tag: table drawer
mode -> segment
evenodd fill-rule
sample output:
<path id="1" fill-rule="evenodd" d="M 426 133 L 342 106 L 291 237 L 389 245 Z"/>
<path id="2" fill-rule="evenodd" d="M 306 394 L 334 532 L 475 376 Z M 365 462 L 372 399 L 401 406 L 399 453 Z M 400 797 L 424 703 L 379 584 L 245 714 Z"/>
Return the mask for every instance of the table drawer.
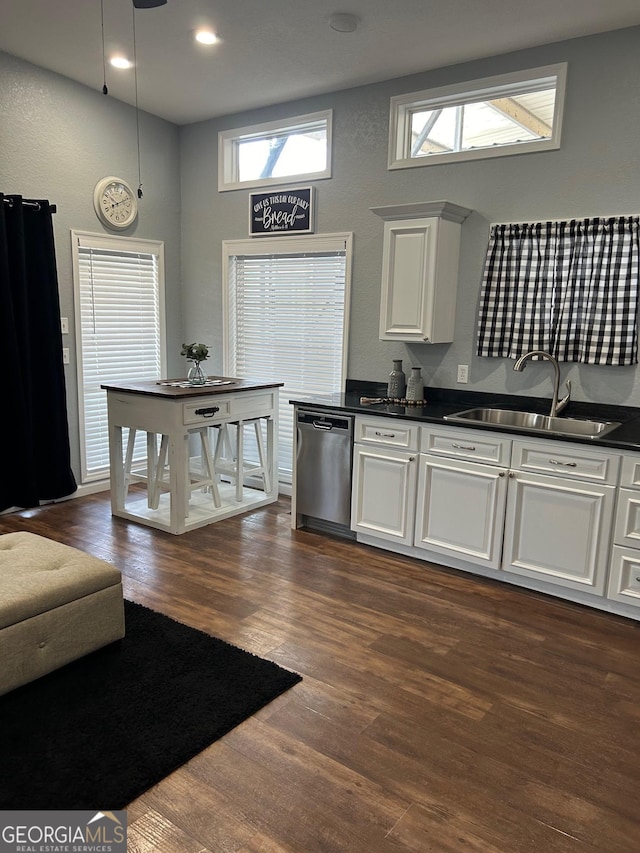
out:
<path id="1" fill-rule="evenodd" d="M 255 417 L 274 411 L 277 406 L 277 401 L 278 397 L 277 392 L 267 391 L 255 393 L 245 393 L 239 394 L 231 398 L 231 404 L 230 411 L 231 415 L 240 418 L 248 412 L 250 416 Z"/>
<path id="2" fill-rule="evenodd" d="M 479 462 L 506 467 L 510 465 L 511 447 L 511 440 L 482 430 L 473 431 L 455 428 L 445 428 L 421 427 L 421 453 Z"/>
<path id="3" fill-rule="evenodd" d="M 419 427 L 416 423 L 386 419 L 361 418 L 357 417 L 356 422 L 355 441 L 362 444 L 389 447 L 400 449 L 418 451 Z"/>
<path id="4" fill-rule="evenodd" d="M 620 458 L 617 454 L 595 451 L 584 448 L 580 445 L 551 441 L 521 441 L 515 440 L 513 445 L 512 468 L 530 472 L 550 474 L 572 479 L 616 485 L 620 464 Z"/>
<path id="5" fill-rule="evenodd" d="M 213 422 L 230 417 L 231 398 L 222 396 L 214 396 L 210 397 L 203 397 L 183 404 L 183 421 L 184 425 Z"/>

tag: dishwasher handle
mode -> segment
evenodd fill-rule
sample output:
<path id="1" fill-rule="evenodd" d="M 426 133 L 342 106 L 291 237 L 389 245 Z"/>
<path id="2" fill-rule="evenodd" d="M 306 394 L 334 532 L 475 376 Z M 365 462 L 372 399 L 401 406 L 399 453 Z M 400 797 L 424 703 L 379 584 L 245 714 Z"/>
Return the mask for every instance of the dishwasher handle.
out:
<path id="1" fill-rule="evenodd" d="M 315 430 L 327 432 L 335 431 L 342 433 L 352 433 L 353 429 L 353 417 L 336 414 L 326 414 L 316 411 L 298 411 L 297 416 L 297 426 L 307 430 Z"/>

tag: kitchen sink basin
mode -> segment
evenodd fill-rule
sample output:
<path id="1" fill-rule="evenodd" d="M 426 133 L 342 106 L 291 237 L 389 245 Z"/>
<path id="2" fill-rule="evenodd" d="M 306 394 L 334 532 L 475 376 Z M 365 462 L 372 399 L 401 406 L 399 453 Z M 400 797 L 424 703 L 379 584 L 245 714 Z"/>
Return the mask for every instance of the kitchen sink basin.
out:
<path id="1" fill-rule="evenodd" d="M 620 422 L 545 416 L 541 414 L 510 410 L 490 408 L 474 408 L 445 416 L 445 420 L 475 424 L 484 424 L 506 429 L 540 433 L 552 433 L 560 435 L 587 438 L 600 438 L 619 426 Z"/>

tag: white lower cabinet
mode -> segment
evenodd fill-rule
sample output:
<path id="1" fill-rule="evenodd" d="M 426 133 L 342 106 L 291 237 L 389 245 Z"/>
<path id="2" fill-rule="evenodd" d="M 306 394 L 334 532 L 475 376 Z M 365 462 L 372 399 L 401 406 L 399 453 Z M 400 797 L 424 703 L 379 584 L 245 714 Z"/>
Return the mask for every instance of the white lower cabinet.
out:
<path id="1" fill-rule="evenodd" d="M 463 560 L 495 569 L 500 567 L 504 513 L 507 487 L 506 470 L 498 467 L 459 460 L 444 459 L 421 453 L 420 460 L 414 546 L 442 554 L 449 554 Z"/>
<path id="2" fill-rule="evenodd" d="M 614 545 L 612 549 L 607 595 L 610 600 L 634 607 L 640 610 L 640 454 L 627 454 L 623 460 L 621 479 L 614 530 Z"/>
<path id="3" fill-rule="evenodd" d="M 397 425 L 389 420 L 357 418 L 353 460 L 352 499 L 351 527 L 354 531 L 404 545 L 413 545 L 417 469 L 418 427 L 405 422 Z"/>
<path id="4" fill-rule="evenodd" d="M 605 590 L 612 524 L 615 502 L 615 487 L 517 471 L 509 479 L 502 566 L 504 570 L 569 588 L 603 596 Z"/>
<path id="5" fill-rule="evenodd" d="M 511 576 L 513 581 L 543 591 L 557 590 L 557 595 L 627 615 L 640 614 L 640 453 L 619 454 L 584 444 L 541 439 L 526 439 L 488 431 L 424 425 L 408 421 L 357 417 L 353 472 L 352 527 L 366 542 L 393 550 L 392 542 L 406 547 L 403 552 L 436 560 L 439 554 L 446 565 L 473 570 L 474 566 Z"/>

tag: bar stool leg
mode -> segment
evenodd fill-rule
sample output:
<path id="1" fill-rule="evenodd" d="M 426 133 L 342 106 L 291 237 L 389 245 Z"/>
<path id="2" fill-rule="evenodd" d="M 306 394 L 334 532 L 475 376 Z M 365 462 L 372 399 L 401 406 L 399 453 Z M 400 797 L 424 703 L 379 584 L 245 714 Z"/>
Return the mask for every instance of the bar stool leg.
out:
<path id="1" fill-rule="evenodd" d="M 203 428 L 200 432 L 203 465 L 206 467 L 207 483 L 211 488 L 214 504 L 217 509 L 221 506 L 221 500 L 216 479 L 216 473 L 214 463 L 208 438 L 208 428 Z"/>
<path id="2" fill-rule="evenodd" d="M 236 428 L 236 501 L 241 502 L 243 497 L 244 463 L 244 436 L 243 421 L 238 421 Z"/>
<path id="3" fill-rule="evenodd" d="M 134 428 L 129 428 L 125 455 L 124 472 L 124 499 L 126 500 L 129 485 L 132 482 L 131 473 L 132 462 L 136 436 L 137 430 Z"/>
<path id="4" fill-rule="evenodd" d="M 259 470 L 262 474 L 265 494 L 271 492 L 271 479 L 267 456 L 264 443 L 262 428 L 262 419 L 255 419 L 254 424 L 259 462 Z"/>
<path id="5" fill-rule="evenodd" d="M 153 509 L 158 509 L 159 505 L 160 492 L 160 488 L 164 472 L 167 462 L 167 457 L 169 436 L 162 434 L 160 447 L 154 469 L 153 483 L 150 487 L 149 507 Z M 155 448 L 155 435 L 154 437 L 154 450 Z"/>

